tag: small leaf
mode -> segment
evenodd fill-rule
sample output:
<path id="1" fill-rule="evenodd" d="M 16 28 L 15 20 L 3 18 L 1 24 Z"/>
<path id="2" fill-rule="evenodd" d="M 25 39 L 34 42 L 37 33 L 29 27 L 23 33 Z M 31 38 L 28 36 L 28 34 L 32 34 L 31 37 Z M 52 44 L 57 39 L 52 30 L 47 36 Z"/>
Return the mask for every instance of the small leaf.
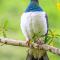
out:
<path id="1" fill-rule="evenodd" d="M 3 30 L 4 28 L 6 32 L 8 28 L 8 20 L 5 20 L 4 23 Z"/>

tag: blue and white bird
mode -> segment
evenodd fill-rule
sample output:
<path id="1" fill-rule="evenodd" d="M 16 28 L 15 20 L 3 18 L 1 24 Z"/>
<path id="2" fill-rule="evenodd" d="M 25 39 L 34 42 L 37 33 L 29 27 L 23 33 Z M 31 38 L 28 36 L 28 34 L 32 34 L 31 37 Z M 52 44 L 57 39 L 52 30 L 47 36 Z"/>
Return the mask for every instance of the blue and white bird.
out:
<path id="1" fill-rule="evenodd" d="M 21 28 L 24 35 L 26 39 L 26 43 L 27 41 L 29 45 L 30 40 L 34 40 L 33 41 L 36 39 L 41 38 L 42 35 L 45 35 L 46 36 L 48 32 L 48 25 L 47 27 L 48 23 L 47 25 L 47 19 L 46 14 L 43 10 L 39 5 L 39 4 L 38 0 L 31 0 L 31 1 L 28 7 L 24 13 L 22 14 L 21 19 Z M 39 60 L 48 60 L 48 57 L 46 51 L 42 50 L 41 49 L 38 54 L 37 51 L 39 50 L 35 50 L 35 52 L 33 48 L 31 51 L 33 52 L 32 55 L 33 56 L 29 56 L 31 57 L 26 60 L 38 60 L 39 57 Z M 42 36 L 42 38 L 43 38 L 43 37 Z"/>

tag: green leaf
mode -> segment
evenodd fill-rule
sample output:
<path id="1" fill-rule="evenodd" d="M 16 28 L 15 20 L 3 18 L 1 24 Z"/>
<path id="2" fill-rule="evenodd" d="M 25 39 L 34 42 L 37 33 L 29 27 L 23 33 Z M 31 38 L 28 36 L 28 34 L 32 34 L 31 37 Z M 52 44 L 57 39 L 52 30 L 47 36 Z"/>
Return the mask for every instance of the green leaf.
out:
<path id="1" fill-rule="evenodd" d="M 4 23 L 3 28 L 6 32 L 8 29 L 8 20 L 5 20 Z"/>

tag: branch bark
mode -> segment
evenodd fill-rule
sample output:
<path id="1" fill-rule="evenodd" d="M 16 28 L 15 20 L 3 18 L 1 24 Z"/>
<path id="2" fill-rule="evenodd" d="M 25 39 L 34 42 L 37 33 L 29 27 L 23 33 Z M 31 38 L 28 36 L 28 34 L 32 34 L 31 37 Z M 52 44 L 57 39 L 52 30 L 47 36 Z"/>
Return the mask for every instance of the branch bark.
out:
<path id="1" fill-rule="evenodd" d="M 25 41 L 13 39 L 0 37 L 0 43 L 4 43 L 5 44 L 18 46 L 23 46 L 27 47 L 27 44 L 26 46 Z"/>
<path id="2" fill-rule="evenodd" d="M 0 36 L 0 43 L 9 44 L 10 45 L 21 46 L 28 47 L 28 45 L 26 45 L 25 41 L 12 39 L 6 38 L 1 38 Z M 51 52 L 60 56 L 60 49 L 46 44 L 43 44 L 38 46 L 40 47 L 38 48 L 46 50 L 47 51 Z M 34 43 L 32 43 L 33 47 L 33 48 L 37 48 L 38 44 Z"/>

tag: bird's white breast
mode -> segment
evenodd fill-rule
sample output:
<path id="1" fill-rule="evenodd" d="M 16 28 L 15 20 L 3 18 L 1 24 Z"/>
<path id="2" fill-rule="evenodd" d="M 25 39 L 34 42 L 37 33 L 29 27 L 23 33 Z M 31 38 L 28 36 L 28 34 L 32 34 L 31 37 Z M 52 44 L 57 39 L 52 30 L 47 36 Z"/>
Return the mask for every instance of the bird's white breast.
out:
<path id="1" fill-rule="evenodd" d="M 47 27 L 46 16 L 45 18 L 46 13 L 44 12 L 26 12 L 28 13 L 23 13 L 23 15 L 21 17 L 21 27 L 22 31 L 26 38 L 30 38 L 31 39 L 34 34 L 37 35 L 37 34 L 44 35 L 47 33 Z"/>

